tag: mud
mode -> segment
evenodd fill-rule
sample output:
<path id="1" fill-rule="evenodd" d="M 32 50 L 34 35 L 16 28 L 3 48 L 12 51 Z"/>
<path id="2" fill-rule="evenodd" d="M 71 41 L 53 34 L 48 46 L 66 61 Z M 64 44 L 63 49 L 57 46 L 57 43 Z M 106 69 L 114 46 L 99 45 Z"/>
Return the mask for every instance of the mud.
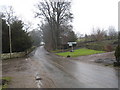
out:
<path id="1" fill-rule="evenodd" d="M 2 62 L 2 76 L 5 77 L 12 77 L 12 80 L 9 82 L 8 87 L 9 88 L 38 88 L 37 83 L 35 77 L 36 77 L 36 73 L 39 73 L 40 71 L 40 77 L 42 78 L 41 83 L 42 81 L 42 85 L 41 88 L 53 88 L 56 86 L 54 85 L 53 84 L 52 80 L 45 75 L 46 74 L 42 69 L 39 63 L 38 65 L 37 63 L 34 59 L 33 61 L 32 58 L 16 58 L 18 59 L 14 59 L 4 60 Z"/>
<path id="2" fill-rule="evenodd" d="M 108 53 L 93 54 L 95 55 L 82 56 L 73 58 L 69 58 L 71 59 L 80 61 L 88 63 L 96 64 L 101 65 L 106 65 L 104 66 L 109 65 L 113 65 L 113 62 L 115 62 L 115 59 L 114 52 L 107 52 Z"/>
<path id="3" fill-rule="evenodd" d="M 14 59 L 4 60 L 2 62 L 2 73 L 3 77 L 11 77 L 12 79 L 8 85 L 8 88 L 36 88 L 36 86 L 33 73 L 31 73 L 35 70 L 33 70 L 34 68 L 33 69 L 28 61 L 26 61 L 26 58 L 16 58 L 18 59 Z"/>

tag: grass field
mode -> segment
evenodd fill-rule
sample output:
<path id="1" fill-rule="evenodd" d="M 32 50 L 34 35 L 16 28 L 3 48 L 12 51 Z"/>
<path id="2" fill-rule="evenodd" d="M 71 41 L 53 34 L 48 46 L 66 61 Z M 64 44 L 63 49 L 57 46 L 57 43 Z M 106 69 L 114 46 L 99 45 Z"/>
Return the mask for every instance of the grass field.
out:
<path id="1" fill-rule="evenodd" d="M 100 51 L 94 50 L 83 48 L 79 49 L 73 51 L 75 52 L 67 52 L 55 53 L 58 55 L 66 57 L 69 55 L 72 57 L 76 57 L 81 56 L 89 55 L 101 53 L 105 53 L 105 51 Z"/>

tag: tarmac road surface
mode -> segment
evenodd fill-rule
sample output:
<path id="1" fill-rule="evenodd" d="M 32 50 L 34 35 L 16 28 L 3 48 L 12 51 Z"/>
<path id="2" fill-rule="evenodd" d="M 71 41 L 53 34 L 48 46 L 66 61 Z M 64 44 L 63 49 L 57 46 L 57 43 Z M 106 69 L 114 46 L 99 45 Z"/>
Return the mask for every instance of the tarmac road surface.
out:
<path id="1" fill-rule="evenodd" d="M 46 72 L 47 77 L 49 77 L 55 85 L 56 88 L 118 88 L 118 71 L 114 68 L 110 67 L 102 66 L 95 64 L 93 64 L 82 62 L 75 60 L 69 60 L 62 57 L 57 56 L 46 51 L 43 46 L 39 47 L 38 47 L 35 52 L 31 57 L 34 61 L 35 59 L 38 65 L 40 64 L 40 67 L 37 69 L 42 68 L 42 70 Z M 40 72 L 37 73 L 40 74 Z"/>

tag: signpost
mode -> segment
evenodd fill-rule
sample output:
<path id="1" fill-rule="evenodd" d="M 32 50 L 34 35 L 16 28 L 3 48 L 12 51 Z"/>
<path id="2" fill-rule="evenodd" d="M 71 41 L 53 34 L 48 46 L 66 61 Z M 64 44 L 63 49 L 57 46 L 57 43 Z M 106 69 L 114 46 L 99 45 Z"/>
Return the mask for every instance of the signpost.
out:
<path id="1" fill-rule="evenodd" d="M 72 53 L 73 51 L 73 44 L 77 44 L 77 42 L 69 42 L 67 43 L 71 48 Z"/>

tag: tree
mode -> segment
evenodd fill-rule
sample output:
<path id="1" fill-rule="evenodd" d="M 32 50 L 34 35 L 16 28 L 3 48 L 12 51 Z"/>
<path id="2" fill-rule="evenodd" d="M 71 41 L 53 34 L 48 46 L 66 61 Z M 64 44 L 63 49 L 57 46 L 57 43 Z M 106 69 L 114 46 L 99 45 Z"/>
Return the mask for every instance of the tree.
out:
<path id="1" fill-rule="evenodd" d="M 5 20 L 2 19 L 2 53 L 6 53 L 10 52 L 9 49 L 10 51 L 9 46 L 9 32 L 8 25 L 7 25 Z"/>
<path id="2" fill-rule="evenodd" d="M 85 41 L 88 41 L 88 36 L 89 35 L 85 34 Z"/>
<path id="3" fill-rule="evenodd" d="M 2 31 L 3 29 L 2 33 L 3 31 L 2 36 L 2 43 L 3 53 L 8 53 L 10 52 L 9 47 L 10 44 L 9 39 L 9 34 L 8 25 L 6 23 L 7 21 L 10 26 L 11 32 L 12 49 L 12 52 L 19 52 L 24 51 L 31 47 L 32 46 L 32 42 L 30 36 L 28 36 L 28 33 L 23 29 L 24 23 L 15 16 L 14 15 L 12 7 L 8 8 L 8 12 L 6 9 L 6 12 L 1 13 L 4 15 L 0 16 L 4 19 L 2 22 Z"/>
<path id="4" fill-rule="evenodd" d="M 93 27 L 93 31 L 92 35 L 91 35 L 95 42 L 96 41 L 102 41 L 104 38 L 106 34 L 106 32 L 103 28 L 102 30 L 99 28 L 96 30 L 95 31 Z"/>
<path id="5" fill-rule="evenodd" d="M 32 24 L 30 22 L 26 22 L 25 24 L 24 22 L 24 27 L 23 27 L 26 32 L 28 32 L 28 29 L 29 31 L 32 27 Z"/>
<path id="6" fill-rule="evenodd" d="M 77 38 L 76 34 L 72 31 L 70 31 L 68 37 L 68 41 L 70 42 L 74 42 L 78 39 Z"/>
<path id="7" fill-rule="evenodd" d="M 115 54 L 116 60 L 119 64 L 120 58 L 120 32 L 119 30 L 118 37 L 118 46 L 116 47 Z"/>
<path id="8" fill-rule="evenodd" d="M 60 35 L 62 39 L 63 44 L 67 44 L 67 42 L 75 42 L 77 40 L 77 36 L 72 29 L 74 28 L 70 25 L 69 25 L 65 26 L 67 25 L 62 25 L 61 28 L 61 35 Z"/>
<path id="9" fill-rule="evenodd" d="M 48 27 L 49 24 L 49 29 L 48 29 L 49 31 L 47 33 L 49 32 L 50 35 L 51 33 L 52 43 L 52 47 L 53 49 L 57 49 L 60 44 L 60 42 L 59 42 L 61 30 L 60 31 L 61 25 L 69 24 L 70 21 L 71 23 L 73 16 L 72 18 L 72 13 L 70 12 L 70 8 L 71 2 L 67 2 L 61 1 L 63 2 L 57 1 L 59 2 L 52 1 L 54 2 L 48 1 L 45 0 L 45 2 L 39 2 L 37 5 L 38 12 L 36 12 L 36 17 L 41 18 L 43 18 L 45 21 Z M 46 30 L 44 31 L 46 32 Z"/>
<path id="10" fill-rule="evenodd" d="M 35 46 L 39 46 L 42 40 L 41 32 L 38 30 L 33 30 L 30 32 L 29 33 L 33 41 L 33 45 Z"/>
<path id="11" fill-rule="evenodd" d="M 32 45 L 31 37 L 27 35 L 29 34 L 24 30 L 23 29 L 23 25 L 24 25 L 21 20 L 16 20 L 18 21 L 14 21 L 11 25 L 12 37 L 12 49 L 13 47 L 12 51 L 15 52 L 21 52 L 26 50 L 30 48 Z"/>
<path id="12" fill-rule="evenodd" d="M 10 24 L 18 19 L 18 17 L 13 14 L 15 13 L 13 7 L 11 6 L 7 6 L 9 7 L 5 7 L 5 9 L 3 13 L 4 17 L 4 18 L 8 24 Z"/>
<path id="13" fill-rule="evenodd" d="M 115 53 L 116 61 L 119 62 L 120 60 L 120 46 L 119 44 L 116 48 Z"/>
<path id="14" fill-rule="evenodd" d="M 49 50 L 53 49 L 54 48 L 53 44 L 54 46 L 54 42 L 52 38 L 52 32 L 51 32 L 49 24 L 45 23 L 47 24 L 42 24 L 41 27 L 42 32 L 43 36 L 44 37 L 42 37 L 45 44 L 45 48 Z"/>
<path id="15" fill-rule="evenodd" d="M 79 32 L 76 33 L 78 34 L 76 34 L 78 39 L 81 39 L 83 36 L 84 35 Z"/>
<path id="16" fill-rule="evenodd" d="M 5 17 L 6 16 L 2 13 L 0 13 L 0 17 L 1 19 Z"/>

